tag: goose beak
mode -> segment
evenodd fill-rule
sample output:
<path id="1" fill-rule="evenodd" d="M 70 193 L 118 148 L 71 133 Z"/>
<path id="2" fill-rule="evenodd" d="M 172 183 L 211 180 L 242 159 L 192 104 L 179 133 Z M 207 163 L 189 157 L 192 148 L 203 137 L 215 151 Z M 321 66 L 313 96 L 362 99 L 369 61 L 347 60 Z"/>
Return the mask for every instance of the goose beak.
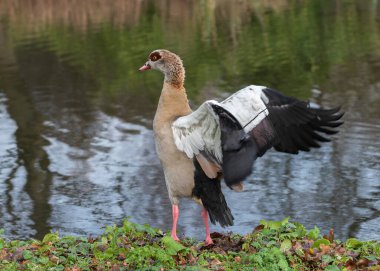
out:
<path id="1" fill-rule="evenodd" d="M 145 63 L 140 69 L 139 67 L 139 71 L 145 71 L 151 69 L 151 66 L 147 63 Z"/>

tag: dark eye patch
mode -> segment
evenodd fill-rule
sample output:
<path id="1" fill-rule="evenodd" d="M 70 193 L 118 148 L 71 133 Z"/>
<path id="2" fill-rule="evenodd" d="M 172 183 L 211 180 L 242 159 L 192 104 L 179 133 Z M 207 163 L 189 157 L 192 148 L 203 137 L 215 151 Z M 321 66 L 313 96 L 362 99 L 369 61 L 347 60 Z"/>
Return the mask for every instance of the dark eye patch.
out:
<path id="1" fill-rule="evenodd" d="M 156 61 L 160 59 L 161 59 L 161 55 L 157 52 L 153 52 L 149 57 L 151 61 Z"/>

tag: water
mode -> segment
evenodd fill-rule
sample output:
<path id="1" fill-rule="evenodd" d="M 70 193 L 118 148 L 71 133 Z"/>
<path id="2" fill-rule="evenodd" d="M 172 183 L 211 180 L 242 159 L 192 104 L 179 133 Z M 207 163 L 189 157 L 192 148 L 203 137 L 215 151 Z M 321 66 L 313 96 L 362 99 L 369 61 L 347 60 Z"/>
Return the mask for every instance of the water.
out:
<path id="1" fill-rule="evenodd" d="M 145 62 L 150 51 L 157 48 L 168 48 L 180 54 L 187 70 L 186 87 L 195 106 L 208 98 L 220 98 L 248 84 L 267 85 L 281 90 L 287 94 L 328 107 L 340 104 L 346 113 L 345 122 L 332 142 L 317 150 L 295 156 L 270 151 L 254 165 L 254 173 L 246 180 L 244 193 L 234 193 L 224 188 L 226 197 L 236 219 L 235 225 L 227 229 L 211 226 L 214 231 L 226 230 L 241 233 L 249 232 L 263 219 L 279 220 L 289 216 L 311 228 L 316 224 L 326 233 L 332 226 L 339 238 L 380 239 L 380 3 L 376 1 L 337 1 L 322 4 L 318 1 L 241 1 L 237 4 L 230 1 L 113 1 L 112 5 L 85 1 L 75 6 L 69 1 L 61 0 L 48 3 L 16 0 L 0 2 L 0 228 L 5 228 L 5 236 L 12 238 L 40 238 L 52 229 L 64 234 L 95 235 L 101 233 L 104 226 L 119 222 L 125 217 L 168 230 L 171 225 L 171 209 L 160 165 L 154 150 L 152 121 L 162 84 L 162 75 L 157 72 L 138 73 L 137 69 Z M 201 239 L 204 233 L 199 207 L 189 199 L 181 203 L 179 227 L 181 233 Z M 323 95 L 313 95 L 312 89 L 319 89 Z"/>

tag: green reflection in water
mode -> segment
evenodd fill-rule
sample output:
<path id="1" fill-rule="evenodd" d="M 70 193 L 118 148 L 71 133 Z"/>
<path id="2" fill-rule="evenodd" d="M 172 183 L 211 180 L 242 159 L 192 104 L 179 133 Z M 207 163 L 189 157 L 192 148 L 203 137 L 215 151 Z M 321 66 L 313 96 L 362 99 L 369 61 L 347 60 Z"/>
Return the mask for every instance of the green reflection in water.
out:
<path id="1" fill-rule="evenodd" d="M 379 48 L 379 26 L 375 19 L 379 14 L 374 1 L 289 1 L 287 7 L 279 11 L 270 8 L 246 10 L 238 7 L 233 7 L 229 20 L 225 20 L 220 10 L 231 8 L 228 4 L 215 7 L 208 0 L 193 5 L 186 16 L 187 22 L 182 22 L 180 18 L 163 14 L 162 2 L 146 1 L 136 24 L 132 25 L 126 24 L 117 26 L 106 20 L 95 25 L 89 24 L 86 31 L 67 25 L 51 22 L 46 26 L 39 29 L 36 36 L 32 36 L 35 43 L 37 39 L 48 40 L 50 50 L 63 58 L 67 56 L 71 65 L 79 66 L 83 73 L 95 80 L 99 92 L 113 94 L 121 91 L 136 92 L 145 91 L 153 98 L 158 97 L 162 76 L 157 73 L 141 74 L 136 71 L 145 60 L 150 51 L 157 48 L 167 48 L 181 54 L 188 72 L 186 85 L 191 97 L 195 97 L 206 88 L 215 86 L 228 92 L 251 83 L 271 86 L 302 98 L 309 98 L 309 91 L 314 84 L 323 84 L 330 74 L 333 67 L 372 52 L 375 48 Z M 27 26 L 11 25 L 9 30 L 15 46 L 26 36 Z"/>

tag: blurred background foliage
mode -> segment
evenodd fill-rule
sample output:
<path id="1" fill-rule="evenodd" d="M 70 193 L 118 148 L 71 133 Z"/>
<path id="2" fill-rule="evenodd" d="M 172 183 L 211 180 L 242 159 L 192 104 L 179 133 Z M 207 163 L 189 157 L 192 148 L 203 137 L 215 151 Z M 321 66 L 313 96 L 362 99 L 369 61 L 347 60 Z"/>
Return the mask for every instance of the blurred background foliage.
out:
<path id="1" fill-rule="evenodd" d="M 147 1 L 133 0 L 129 1 L 117 0 L 113 2 L 85 0 L 81 2 L 65 0 L 54 1 L 34 0 L 5 0 L 0 3 L 0 15 L 10 37 L 10 47 L 19 46 L 37 38 L 63 61 L 75 66 L 88 77 L 92 78 L 96 84 L 96 91 L 113 95 L 126 87 L 129 92 L 148 91 L 155 99 L 161 86 L 161 75 L 157 74 L 142 75 L 136 71 L 145 60 L 150 51 L 157 48 L 167 48 L 181 55 L 187 69 L 187 78 L 186 85 L 191 97 L 195 97 L 205 88 L 216 87 L 225 91 L 233 91 L 242 86 L 254 83 L 281 89 L 290 94 L 305 98 L 309 96 L 308 90 L 314 85 L 323 83 L 329 76 L 333 67 L 380 49 L 379 26 L 379 5 L 378 1 L 358 1 L 346 0 L 326 1 L 312 0 L 308 1 L 290 0 L 257 1 L 249 0 L 231 1 L 227 0 Z"/>

